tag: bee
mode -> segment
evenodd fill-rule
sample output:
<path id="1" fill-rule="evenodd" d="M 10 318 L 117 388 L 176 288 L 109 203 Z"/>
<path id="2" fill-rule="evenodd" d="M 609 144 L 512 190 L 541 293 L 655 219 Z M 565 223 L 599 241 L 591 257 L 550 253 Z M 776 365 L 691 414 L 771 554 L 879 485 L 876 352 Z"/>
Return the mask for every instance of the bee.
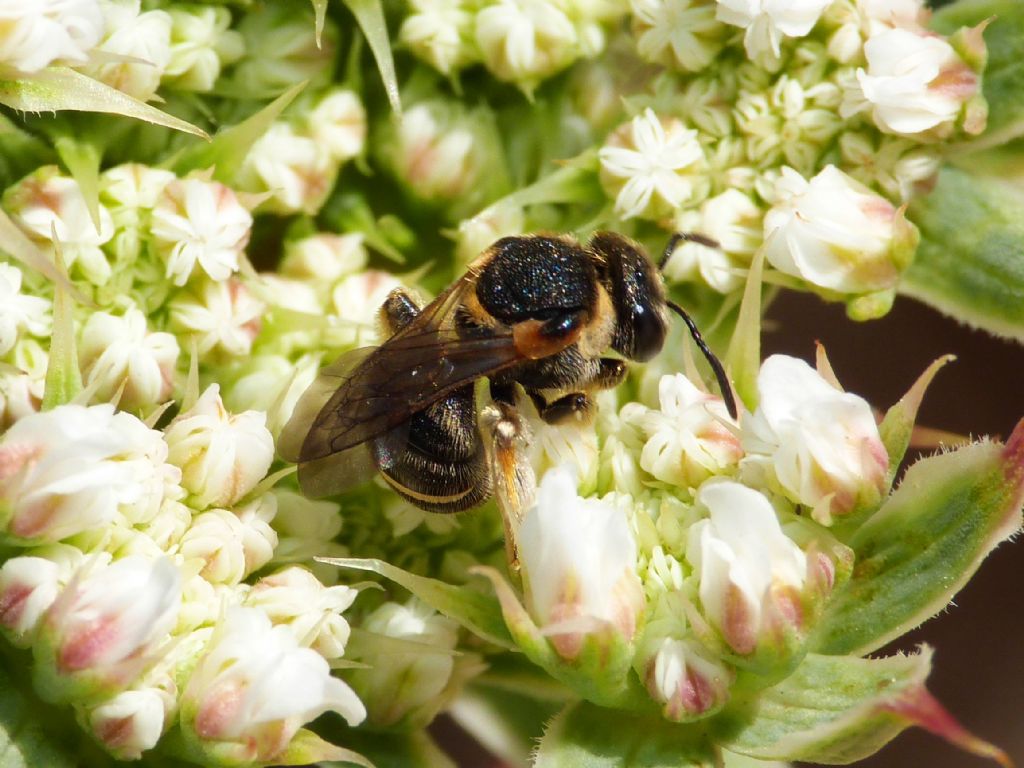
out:
<path id="1" fill-rule="evenodd" d="M 637 243 L 615 233 L 598 232 L 584 245 L 567 237 L 548 235 L 515 236 L 498 240 L 471 264 L 465 274 L 424 307 L 401 288 L 389 294 L 379 314 L 386 339 L 380 346 L 352 350 L 324 369 L 301 398 L 278 443 L 282 457 L 298 464 L 298 483 L 308 497 L 331 495 L 363 481 L 376 471 L 398 494 L 417 507 L 435 513 L 455 513 L 478 506 L 494 495 L 505 522 L 510 561 L 514 559 L 514 534 L 522 513 L 532 501 L 534 480 L 523 450 L 530 440 L 529 428 L 515 406 L 518 388 L 523 389 L 547 424 L 588 417 L 593 392 L 620 384 L 628 372 L 626 361 L 646 362 L 664 347 L 670 311 L 681 317 L 714 371 L 730 414 L 736 418 L 736 405 L 726 373 L 685 310 L 667 298 L 661 269 L 681 239 L 716 247 L 714 242 L 698 235 L 674 234 L 656 265 Z M 475 383 L 484 376 L 489 380 L 490 402 L 477 411 Z"/>

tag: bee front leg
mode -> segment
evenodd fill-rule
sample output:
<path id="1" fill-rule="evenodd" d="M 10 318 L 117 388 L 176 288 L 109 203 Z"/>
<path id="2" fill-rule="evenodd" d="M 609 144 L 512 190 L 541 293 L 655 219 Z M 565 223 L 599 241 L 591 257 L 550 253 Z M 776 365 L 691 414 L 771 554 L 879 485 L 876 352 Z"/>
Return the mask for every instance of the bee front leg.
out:
<path id="1" fill-rule="evenodd" d="M 535 406 L 541 419 L 547 424 L 556 425 L 568 423 L 574 421 L 583 421 L 589 419 L 593 411 L 593 403 L 586 393 L 576 392 L 563 396 L 549 403 L 538 391 L 527 391 Z"/>

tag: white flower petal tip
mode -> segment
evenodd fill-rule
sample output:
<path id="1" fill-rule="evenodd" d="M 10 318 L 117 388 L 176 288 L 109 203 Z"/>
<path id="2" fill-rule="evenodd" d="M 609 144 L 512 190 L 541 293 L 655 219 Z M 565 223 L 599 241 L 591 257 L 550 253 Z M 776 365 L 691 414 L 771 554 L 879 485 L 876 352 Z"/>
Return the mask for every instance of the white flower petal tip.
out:
<path id="1" fill-rule="evenodd" d="M 750 59 L 764 66 L 776 66 L 781 52 L 781 43 L 785 37 L 795 38 L 806 36 L 813 28 L 831 0 L 717 0 L 716 17 L 719 21 L 745 29 L 744 46 Z"/>
<path id="2" fill-rule="evenodd" d="M 765 361 L 758 376 L 759 405 L 750 419 L 743 421 L 743 441 L 749 457 L 743 461 L 767 470 L 772 481 L 788 499 L 811 509 L 815 519 L 827 525 L 834 517 L 879 503 L 887 489 L 889 458 L 869 404 L 857 395 L 839 391 L 802 360 L 777 354 Z"/>

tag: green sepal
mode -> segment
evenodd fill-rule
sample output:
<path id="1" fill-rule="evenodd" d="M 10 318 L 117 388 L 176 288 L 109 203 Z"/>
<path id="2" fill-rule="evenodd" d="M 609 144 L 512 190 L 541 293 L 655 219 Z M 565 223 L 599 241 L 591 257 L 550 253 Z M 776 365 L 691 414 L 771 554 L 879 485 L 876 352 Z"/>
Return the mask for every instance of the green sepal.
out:
<path id="1" fill-rule="evenodd" d="M 987 129 L 980 138 L 968 143 L 968 147 L 991 147 L 1000 145 L 1024 134 L 1024 70 L 1020 65 L 1024 52 L 1024 5 L 1017 0 L 960 0 L 934 12 L 931 27 L 944 34 L 953 35 L 962 27 L 973 27 L 991 21 L 984 29 L 984 45 L 987 49 L 987 63 L 984 69 L 982 92 L 988 107 Z M 969 57 L 965 57 L 969 66 L 977 66 Z"/>
<path id="2" fill-rule="evenodd" d="M 385 20 L 382 0 L 344 0 L 345 4 L 355 17 L 369 45 L 375 59 L 392 111 L 401 114 L 401 103 L 388 31 Z"/>
<path id="3" fill-rule="evenodd" d="M 1014 431 L 1006 445 L 985 441 L 924 459 L 909 468 L 901 484 L 882 507 L 846 541 L 855 550 L 856 564 L 851 579 L 832 597 L 809 648 L 820 653 L 862 655 L 874 651 L 941 611 L 964 585 L 994 547 L 1020 529 L 1024 485 L 1024 421 Z"/>
<path id="4" fill-rule="evenodd" d="M 33 74 L 30 78 L 0 81 L 0 103 L 16 110 L 28 112 L 71 111 L 97 112 L 115 114 L 140 120 L 207 139 L 206 133 L 199 128 L 87 76 L 66 67 L 51 67 Z"/>
<path id="5" fill-rule="evenodd" d="M 749 270 L 738 317 L 726 357 L 726 365 L 739 397 L 747 407 L 753 410 L 756 406 L 758 398 L 757 389 L 757 378 L 761 363 L 761 349 L 760 345 L 761 331 L 763 276 L 765 256 L 763 248 L 755 254 Z"/>
<path id="6" fill-rule="evenodd" d="M 306 83 L 297 83 L 256 113 L 239 123 L 220 131 L 206 144 L 192 145 L 176 155 L 165 164 L 180 176 L 194 170 L 213 168 L 213 178 L 225 183 L 231 182 L 254 144 L 264 134 L 305 87 Z"/>
<path id="7" fill-rule="evenodd" d="M 657 716 L 644 717 L 598 707 L 585 701 L 568 706 L 551 721 L 539 745 L 533 768 L 712 768 L 719 765 L 717 750 L 710 742 L 702 728 L 669 723 Z"/>
<path id="8" fill-rule="evenodd" d="M 377 559 L 335 558 L 316 558 L 320 562 L 340 567 L 377 573 L 403 587 L 440 613 L 457 622 L 487 641 L 506 648 L 513 648 L 514 644 L 505 624 L 498 601 L 492 596 L 470 588 L 451 585 L 438 580 L 416 575 Z"/>
<path id="9" fill-rule="evenodd" d="M 1024 235 L 1024 220 L 1019 213 L 1024 207 L 1024 194 L 1018 186 L 990 177 L 978 177 L 948 166 L 941 172 L 935 190 L 911 203 L 910 216 L 921 230 L 922 238 L 915 260 L 903 277 L 900 292 L 925 302 L 963 322 L 1002 336 L 1024 341 Z"/>
<path id="10" fill-rule="evenodd" d="M 71 402 L 82 390 L 82 382 L 76 349 L 75 330 L 73 315 L 73 298 L 59 281 L 55 286 L 51 343 L 45 379 L 44 394 L 41 407 L 44 411 Z M 59 245 L 55 254 L 58 272 L 67 280 Z"/>
<path id="11" fill-rule="evenodd" d="M 323 761 L 329 761 L 338 765 L 357 765 L 366 768 L 375 768 L 374 763 L 358 752 L 332 744 L 308 729 L 300 729 L 291 740 L 286 750 L 274 759 L 274 765 L 289 766 L 306 766 Z"/>

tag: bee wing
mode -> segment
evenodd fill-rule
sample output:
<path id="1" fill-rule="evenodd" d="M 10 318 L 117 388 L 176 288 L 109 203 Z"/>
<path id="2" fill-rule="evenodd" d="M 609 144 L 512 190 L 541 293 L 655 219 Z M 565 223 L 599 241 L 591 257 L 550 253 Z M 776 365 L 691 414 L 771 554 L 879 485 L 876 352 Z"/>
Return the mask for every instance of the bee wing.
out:
<path id="1" fill-rule="evenodd" d="M 310 424 L 296 456 L 300 462 L 311 462 L 345 451 L 396 429 L 411 416 L 460 387 L 510 366 L 522 359 L 509 328 L 483 329 L 479 335 L 466 338 L 458 334 L 453 324 L 455 310 L 466 290 L 472 283 L 468 276 L 455 284 L 428 306 L 411 322 L 378 348 L 346 354 L 326 370 L 325 384 L 310 396 L 309 410 L 322 403 Z M 335 390 L 325 399 L 323 395 L 332 377 Z"/>

